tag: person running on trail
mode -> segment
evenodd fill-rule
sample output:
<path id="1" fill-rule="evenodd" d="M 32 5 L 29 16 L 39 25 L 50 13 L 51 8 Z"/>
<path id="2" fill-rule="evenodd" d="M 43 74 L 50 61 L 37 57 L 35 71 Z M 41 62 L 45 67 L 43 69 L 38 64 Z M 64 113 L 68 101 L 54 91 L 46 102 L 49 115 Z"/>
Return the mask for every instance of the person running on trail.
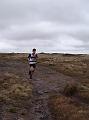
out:
<path id="1" fill-rule="evenodd" d="M 30 68 L 29 71 L 30 79 L 32 79 L 32 76 L 34 72 L 36 67 L 37 61 L 38 56 L 36 52 L 36 49 L 35 48 L 33 49 L 31 54 L 29 54 L 28 59 Z"/>

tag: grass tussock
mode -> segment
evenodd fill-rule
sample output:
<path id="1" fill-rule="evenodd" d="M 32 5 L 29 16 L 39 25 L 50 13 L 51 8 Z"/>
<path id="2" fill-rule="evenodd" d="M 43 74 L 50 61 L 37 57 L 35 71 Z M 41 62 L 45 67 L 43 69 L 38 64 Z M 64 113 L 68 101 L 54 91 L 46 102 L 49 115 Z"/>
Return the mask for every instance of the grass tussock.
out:
<path id="1" fill-rule="evenodd" d="M 68 96 L 71 96 L 75 95 L 78 91 L 78 85 L 75 83 L 70 83 L 66 85 L 64 89 L 63 93 Z"/>
<path id="2" fill-rule="evenodd" d="M 56 71 L 60 73 L 62 73 L 69 76 L 72 76 L 72 80 L 74 77 L 74 81 L 76 77 L 77 78 L 75 82 L 71 83 L 68 83 L 65 87 L 63 91 L 63 95 L 65 96 L 59 96 L 53 97 L 51 98 L 49 103 L 51 107 L 52 112 L 54 115 L 56 120 L 88 120 L 89 118 L 89 107 L 85 104 L 89 105 L 89 55 L 81 55 L 61 54 L 56 54 L 46 55 L 48 54 L 41 56 L 40 60 L 40 64 L 47 66 Z M 76 101 L 74 101 L 71 99 L 76 99 L 79 103 L 76 105 L 75 106 Z M 83 103 L 84 106 L 80 105 L 79 104 Z M 86 107 L 86 108 L 84 107 L 85 105 Z"/>
<path id="3" fill-rule="evenodd" d="M 49 106 L 51 111 L 54 116 L 55 119 L 58 120 L 87 120 L 89 117 L 89 107 L 84 104 L 87 104 L 88 106 L 89 102 L 89 88 L 86 86 L 81 85 L 83 84 L 79 84 L 72 82 L 73 83 L 68 83 L 65 87 L 63 91 L 63 95 L 59 95 L 51 96 L 49 100 Z"/>
<path id="4" fill-rule="evenodd" d="M 51 110 L 51 111 L 53 114 L 55 119 L 58 120 L 87 120 L 89 117 L 89 109 L 78 104 L 70 98 L 68 97 L 66 97 L 61 95 L 59 96 L 58 96 L 50 98 L 50 102 L 49 103 Z"/>

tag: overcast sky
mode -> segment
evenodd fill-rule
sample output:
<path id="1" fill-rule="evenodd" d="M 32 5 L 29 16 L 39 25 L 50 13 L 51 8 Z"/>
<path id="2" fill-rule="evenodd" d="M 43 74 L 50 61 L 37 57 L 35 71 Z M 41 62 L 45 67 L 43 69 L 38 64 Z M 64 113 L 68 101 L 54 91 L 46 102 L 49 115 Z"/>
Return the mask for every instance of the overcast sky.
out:
<path id="1" fill-rule="evenodd" d="M 89 53 L 89 0 L 0 0 L 0 52 L 30 52 L 32 48 L 37 48 L 38 52 L 59 52 L 80 53 Z"/>

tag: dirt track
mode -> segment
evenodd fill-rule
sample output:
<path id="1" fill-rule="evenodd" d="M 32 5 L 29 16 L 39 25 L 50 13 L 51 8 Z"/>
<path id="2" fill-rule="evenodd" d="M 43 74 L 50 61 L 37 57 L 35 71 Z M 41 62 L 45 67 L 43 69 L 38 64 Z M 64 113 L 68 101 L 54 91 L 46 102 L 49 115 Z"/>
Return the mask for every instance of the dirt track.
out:
<path id="1" fill-rule="evenodd" d="M 26 119 L 27 120 L 53 120 L 52 117 L 52 116 L 49 110 L 48 103 L 48 99 L 50 95 L 56 94 L 60 94 L 60 93 L 63 89 L 66 84 L 67 82 L 68 84 L 68 82 L 73 80 L 72 78 L 64 75 L 60 73 L 58 73 L 47 67 L 40 65 L 38 65 L 36 71 L 32 80 L 31 81 L 33 85 L 33 91 L 34 89 L 33 94 L 32 106 L 31 108 Z"/>
<path id="2" fill-rule="evenodd" d="M 48 100 L 49 96 L 56 93 L 56 94 L 60 94 L 60 93 L 66 84 L 68 82 L 73 80 L 73 78 L 66 76 L 51 69 L 42 65 L 38 65 L 33 78 L 32 80 L 29 79 L 28 72 L 28 64 L 24 63 L 20 61 L 16 62 L 17 61 L 10 62 L 12 61 L 7 61 L 9 62 L 4 63 L 3 62 L 1 66 L 0 67 L 0 72 L 6 72 L 6 71 L 10 72 L 14 72 L 19 75 L 23 78 L 24 78 L 25 82 L 28 81 L 32 83 L 33 87 L 33 93 L 32 102 L 31 106 L 28 106 L 29 110 L 28 108 L 28 113 L 26 114 L 24 118 L 22 118 L 20 117 L 20 119 L 19 118 L 19 116 L 16 114 L 11 116 L 11 119 L 9 116 L 7 119 L 7 115 L 5 115 L 4 116 L 3 111 L 4 110 L 0 111 L 1 112 L 2 120 L 46 120 L 52 120 L 52 116 L 49 110 L 48 105 Z"/>

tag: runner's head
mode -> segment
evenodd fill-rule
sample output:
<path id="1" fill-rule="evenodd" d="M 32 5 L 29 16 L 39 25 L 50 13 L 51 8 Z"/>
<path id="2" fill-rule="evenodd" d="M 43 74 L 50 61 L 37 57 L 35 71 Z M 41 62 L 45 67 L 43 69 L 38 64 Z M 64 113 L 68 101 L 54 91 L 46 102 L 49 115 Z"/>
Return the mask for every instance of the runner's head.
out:
<path id="1" fill-rule="evenodd" d="M 36 53 L 36 49 L 35 48 L 31 51 L 34 53 Z"/>

